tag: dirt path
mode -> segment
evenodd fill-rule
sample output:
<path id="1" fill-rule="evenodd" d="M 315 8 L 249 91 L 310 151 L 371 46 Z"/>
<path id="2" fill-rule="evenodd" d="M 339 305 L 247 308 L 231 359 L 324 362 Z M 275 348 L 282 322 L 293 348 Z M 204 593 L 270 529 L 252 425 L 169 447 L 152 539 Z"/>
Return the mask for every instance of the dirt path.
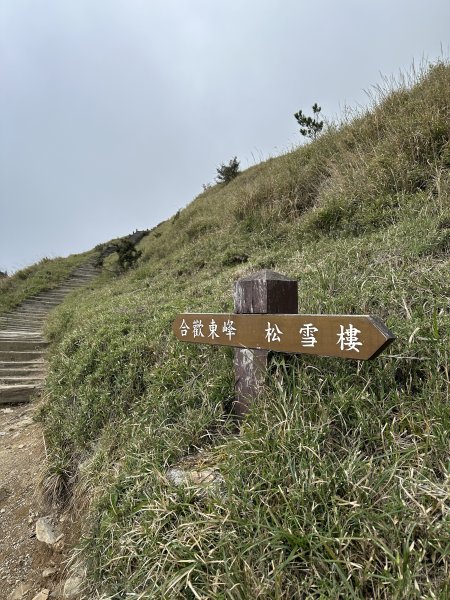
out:
<path id="1" fill-rule="evenodd" d="M 69 550 L 77 540 L 77 530 L 68 515 L 62 515 L 43 503 L 40 493 L 40 482 L 45 454 L 45 444 L 40 424 L 34 420 L 40 391 L 46 372 L 45 354 L 47 343 L 44 338 L 43 329 L 47 316 L 71 291 L 89 283 L 99 272 L 92 265 L 88 264 L 77 269 L 60 287 L 41 294 L 22 303 L 15 311 L 0 317 L 0 600 L 41 600 L 71 598 L 78 598 L 79 577 L 70 578 L 66 566 Z"/>
<path id="2" fill-rule="evenodd" d="M 45 589 L 59 594 L 58 581 L 61 577 L 65 546 L 61 544 L 56 548 L 37 540 L 35 530 L 37 518 L 50 514 L 39 500 L 38 487 L 39 477 L 44 456 L 44 445 L 40 425 L 33 421 L 34 407 L 30 405 L 16 405 L 0 409 L 0 599 L 7 599 L 15 592 L 12 597 L 32 599 L 41 591 Z M 46 569 L 51 571 L 51 575 L 43 578 L 43 574 Z"/>

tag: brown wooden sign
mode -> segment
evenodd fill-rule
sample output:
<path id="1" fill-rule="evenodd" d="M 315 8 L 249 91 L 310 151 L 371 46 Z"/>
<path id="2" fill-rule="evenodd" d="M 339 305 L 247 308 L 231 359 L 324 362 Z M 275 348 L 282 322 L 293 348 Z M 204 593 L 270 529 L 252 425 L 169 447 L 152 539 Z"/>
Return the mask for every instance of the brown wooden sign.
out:
<path id="1" fill-rule="evenodd" d="M 260 349 L 288 353 L 295 353 L 363 360 L 374 358 L 396 338 L 377 317 L 365 315 L 308 315 L 286 314 L 227 314 L 205 313 L 201 314 L 187 313 L 178 315 L 173 324 L 173 332 L 179 341 L 194 343 L 232 346 L 238 348 Z"/>

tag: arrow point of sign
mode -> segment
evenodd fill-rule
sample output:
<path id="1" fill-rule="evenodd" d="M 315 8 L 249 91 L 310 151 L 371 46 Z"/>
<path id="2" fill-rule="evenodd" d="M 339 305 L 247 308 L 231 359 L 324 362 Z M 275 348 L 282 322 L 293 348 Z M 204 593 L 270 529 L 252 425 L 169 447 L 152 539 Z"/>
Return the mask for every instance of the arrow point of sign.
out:
<path id="1" fill-rule="evenodd" d="M 378 317 L 371 315 L 369 318 L 372 324 L 378 331 L 383 341 L 381 343 L 379 347 L 369 358 L 370 361 L 375 358 L 388 346 L 395 341 L 396 337 L 395 336 Z"/>

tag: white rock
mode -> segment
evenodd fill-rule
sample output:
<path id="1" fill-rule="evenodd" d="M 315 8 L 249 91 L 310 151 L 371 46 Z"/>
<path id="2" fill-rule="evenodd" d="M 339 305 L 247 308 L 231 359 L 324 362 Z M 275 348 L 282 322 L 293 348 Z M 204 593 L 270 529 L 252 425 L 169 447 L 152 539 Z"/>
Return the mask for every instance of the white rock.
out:
<path id="1" fill-rule="evenodd" d="M 167 477 L 172 484 L 176 486 L 182 485 L 188 482 L 188 477 L 185 471 L 181 469 L 177 468 L 172 468 L 167 471 Z"/>
<path id="2" fill-rule="evenodd" d="M 83 578 L 79 576 L 72 576 L 65 581 L 63 592 L 63 599 L 73 599 L 77 597 L 81 593 L 83 584 Z"/>
<path id="3" fill-rule="evenodd" d="M 45 517 L 39 518 L 36 522 L 36 536 L 38 540 L 45 543 L 49 545 L 55 544 L 60 538 L 60 534 L 56 531 L 52 523 L 50 515 Z"/>
<path id="4" fill-rule="evenodd" d="M 42 574 L 42 577 L 45 578 L 51 577 L 53 575 L 57 573 L 57 569 L 52 567 L 49 567 L 44 570 Z"/>
<path id="5" fill-rule="evenodd" d="M 206 468 L 198 470 L 184 470 L 180 468 L 172 468 L 167 471 L 166 475 L 169 481 L 175 486 L 188 485 L 203 487 L 207 487 L 211 485 L 218 484 L 222 481 L 220 473 L 216 469 L 210 468 Z"/>
<path id="6" fill-rule="evenodd" d="M 38 594 L 33 597 L 33 600 L 48 600 L 50 592 L 50 590 L 46 589 L 42 589 Z"/>
<path id="7" fill-rule="evenodd" d="M 27 595 L 29 590 L 30 590 L 30 586 L 25 584 L 21 584 L 9 595 L 7 600 L 21 600 Z"/>

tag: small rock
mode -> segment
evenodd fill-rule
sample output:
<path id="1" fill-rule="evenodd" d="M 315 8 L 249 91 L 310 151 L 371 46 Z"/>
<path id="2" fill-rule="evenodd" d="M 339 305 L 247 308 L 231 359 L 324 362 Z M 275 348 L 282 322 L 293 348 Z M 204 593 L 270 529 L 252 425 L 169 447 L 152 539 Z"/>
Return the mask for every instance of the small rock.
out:
<path id="1" fill-rule="evenodd" d="M 22 583 L 9 595 L 7 600 L 22 600 L 28 593 L 30 589 L 30 586 Z"/>
<path id="2" fill-rule="evenodd" d="M 83 584 L 83 578 L 79 576 L 74 576 L 67 579 L 64 585 L 63 594 L 63 599 L 72 599 L 77 597 L 81 593 Z"/>
<path id="3" fill-rule="evenodd" d="M 50 594 L 50 590 L 46 589 L 42 589 L 38 594 L 34 596 L 33 600 L 48 600 Z"/>
<path id="4" fill-rule="evenodd" d="M 185 470 L 178 468 L 172 468 L 167 471 L 167 477 L 172 484 L 176 486 L 185 485 L 190 485 L 203 487 L 207 487 L 213 484 L 218 484 L 222 479 L 220 474 L 217 470 L 209 468 L 198 470 Z"/>
<path id="5" fill-rule="evenodd" d="M 172 468 L 167 471 L 167 477 L 172 484 L 176 486 L 182 485 L 183 484 L 187 482 L 187 475 L 185 471 L 181 469 L 177 468 Z"/>
<path id="6" fill-rule="evenodd" d="M 63 539 L 59 539 L 55 544 L 54 547 L 55 551 L 60 552 L 60 553 L 64 550 L 65 544 Z"/>
<path id="7" fill-rule="evenodd" d="M 216 470 L 210 469 L 204 469 L 198 470 L 191 471 L 189 476 L 190 482 L 194 485 L 208 485 L 213 483 L 217 480 L 219 476 Z"/>
<path id="8" fill-rule="evenodd" d="M 42 576 L 44 578 L 52 577 L 53 575 L 57 573 L 57 569 L 53 567 L 48 567 L 50 568 L 47 568 L 43 571 Z"/>
<path id="9" fill-rule="evenodd" d="M 20 444 L 16 447 L 19 449 L 23 449 L 25 446 L 25 444 Z"/>
<path id="10" fill-rule="evenodd" d="M 36 522 L 36 536 L 38 540 L 45 543 L 49 545 L 53 545 L 57 543 L 61 538 L 60 534 L 56 531 L 54 527 L 50 516 L 49 516 L 39 518 Z"/>
<path id="11" fill-rule="evenodd" d="M 4 514 L 6 511 L 5 507 L 4 509 L 3 507 L 0 511 L 0 514 Z"/>

